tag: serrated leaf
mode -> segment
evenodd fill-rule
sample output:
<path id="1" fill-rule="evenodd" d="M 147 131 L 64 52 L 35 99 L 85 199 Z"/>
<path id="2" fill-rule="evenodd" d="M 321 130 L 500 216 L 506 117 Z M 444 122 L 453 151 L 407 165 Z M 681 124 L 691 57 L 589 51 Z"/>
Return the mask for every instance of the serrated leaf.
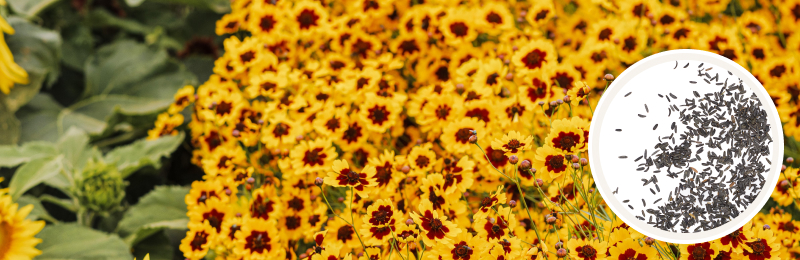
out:
<path id="1" fill-rule="evenodd" d="M 35 258 L 38 260 L 106 260 L 133 259 L 128 246 L 117 236 L 113 234 L 108 234 L 75 224 L 58 224 L 46 226 L 36 237 L 42 239 L 42 243 L 36 247 L 43 253 Z"/>
<path id="2" fill-rule="evenodd" d="M 129 145 L 119 147 L 106 154 L 104 161 L 107 163 L 115 163 L 118 169 L 124 178 L 142 167 L 150 165 L 160 169 L 160 159 L 169 155 L 180 145 L 184 138 L 183 132 L 175 136 L 164 136 L 154 140 L 139 140 Z"/>
<path id="3" fill-rule="evenodd" d="M 54 156 L 58 154 L 56 147 L 52 143 L 46 142 L 30 142 L 20 146 L 0 146 L 0 167 L 13 167 L 23 163 L 25 163 L 35 159 Z"/>
<path id="4" fill-rule="evenodd" d="M 24 85 L 17 84 L 12 89 L 8 95 L 0 93 L 0 99 L 3 99 L 7 107 L 12 113 L 18 110 L 22 106 L 29 102 L 39 91 L 43 84 L 50 84 L 54 83 L 58 76 L 60 68 L 59 67 L 61 39 L 58 33 L 50 30 L 45 29 L 33 24 L 22 18 L 13 16 L 8 18 L 8 23 L 16 30 L 15 34 L 6 36 L 7 43 L 14 56 L 14 61 L 27 71 L 29 78 L 29 83 Z"/>
<path id="5" fill-rule="evenodd" d="M 18 198 L 28 190 L 33 187 L 59 174 L 62 169 L 63 156 L 57 156 L 55 157 L 48 157 L 35 159 L 30 161 L 17 169 L 9 184 L 9 193 L 12 197 L 14 199 Z"/>
<path id="6" fill-rule="evenodd" d="M 117 228 L 117 232 L 120 236 L 125 237 L 128 242 L 133 245 L 150 235 L 161 229 L 185 229 L 188 221 L 186 205 L 184 199 L 189 191 L 189 187 L 169 186 L 159 186 L 154 190 L 141 198 L 138 204 L 131 207 L 125 214 L 123 218 L 119 223 Z M 158 214 L 153 214 L 153 212 L 158 212 Z"/>
<path id="7" fill-rule="evenodd" d="M 26 218 L 32 220 L 44 220 L 52 222 L 59 222 L 49 214 L 43 206 L 38 198 L 32 196 L 24 195 L 17 199 L 15 203 L 18 203 L 20 208 L 28 205 L 32 205 L 33 209 Z"/>
<path id="8" fill-rule="evenodd" d="M 8 0 L 8 3 L 14 11 L 15 13 L 19 14 L 23 14 L 28 17 L 33 17 L 46 8 L 59 0 Z"/>

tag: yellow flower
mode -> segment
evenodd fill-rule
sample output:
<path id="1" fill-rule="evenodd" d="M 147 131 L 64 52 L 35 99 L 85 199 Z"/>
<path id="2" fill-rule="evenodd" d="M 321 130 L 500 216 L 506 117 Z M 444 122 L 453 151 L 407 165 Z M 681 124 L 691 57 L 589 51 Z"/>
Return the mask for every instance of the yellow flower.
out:
<path id="1" fill-rule="evenodd" d="M 759 227 L 754 227 L 754 230 L 748 229 L 744 231 L 750 239 L 750 240 L 744 243 L 745 247 L 742 253 L 743 259 L 756 260 L 754 259 L 763 260 L 780 259 L 778 252 L 781 246 L 780 241 L 778 241 L 772 230 Z"/>
<path id="2" fill-rule="evenodd" d="M 598 259 L 603 257 L 605 253 L 608 249 L 608 241 L 601 242 L 597 240 L 591 239 L 571 239 L 566 243 L 566 247 L 570 253 L 570 257 L 576 260 L 593 260 Z"/>
<path id="3" fill-rule="evenodd" d="M 564 118 L 566 119 L 553 120 L 550 132 L 545 139 L 544 144 L 560 151 L 563 153 L 576 153 L 589 149 L 583 144 L 587 142 L 584 138 L 584 131 L 577 126 L 573 120 Z"/>
<path id="4" fill-rule="evenodd" d="M 301 175 L 307 173 L 311 173 L 328 169 L 332 164 L 338 155 L 331 143 L 330 139 L 317 138 L 319 139 L 308 141 L 304 141 L 291 150 L 289 157 L 291 158 L 291 165 L 296 175 Z"/>
<path id="5" fill-rule="evenodd" d="M 522 73 L 539 71 L 548 66 L 556 65 L 556 59 L 557 59 L 553 45 L 549 42 L 542 40 L 533 40 L 515 52 L 511 60 L 515 67 Z"/>
<path id="6" fill-rule="evenodd" d="M 457 225 L 447 220 L 447 217 L 439 214 L 439 211 L 434 210 L 430 201 L 426 199 L 422 199 L 418 207 L 420 213 L 412 212 L 410 214 L 414 221 L 414 222 L 418 224 L 423 232 L 422 236 L 425 244 L 430 247 L 436 245 L 437 243 L 452 244 L 452 240 L 462 231 Z"/>
<path id="7" fill-rule="evenodd" d="M 447 43 L 455 46 L 465 44 L 470 44 L 478 35 L 473 17 L 473 11 L 461 9 L 452 9 L 447 12 L 440 22 L 439 30 L 441 31 Z"/>
<path id="8" fill-rule="evenodd" d="M 525 136 L 516 131 L 511 131 L 500 139 L 496 139 L 492 141 L 492 149 L 504 151 L 507 156 L 520 154 L 524 151 L 530 150 L 532 146 L 532 142 L 533 138 L 529 135 Z"/>
<path id="9" fill-rule="evenodd" d="M 7 22 L 4 17 L 0 17 L 0 92 L 8 95 L 14 84 L 28 84 L 28 74 L 24 69 L 14 62 L 13 56 L 5 40 L 4 33 L 11 35 L 15 33 L 15 31 Z M 4 0 L 0 5 L 5 5 Z"/>
<path id="10" fill-rule="evenodd" d="M 8 189 L 0 189 L 0 259 L 9 259 L 29 260 L 41 254 L 41 251 L 34 247 L 43 240 L 34 237 L 45 225 L 44 221 L 33 221 L 26 219 L 27 215 L 34 209 L 33 205 L 29 205 L 19 208 L 17 204 L 12 202 L 11 196 L 7 194 Z M 0 183 L 4 179 L 0 177 Z"/>
<path id="11" fill-rule="evenodd" d="M 556 15 L 556 11 L 554 7 L 553 2 L 547 1 L 535 1 L 528 11 L 525 17 L 526 21 L 532 26 L 540 26 L 548 22 L 552 18 Z"/>
<path id="12" fill-rule="evenodd" d="M 237 254 L 242 255 L 244 260 L 259 260 L 274 259 L 282 251 L 278 248 L 281 242 L 281 236 L 276 227 L 275 220 L 267 221 L 259 219 L 248 218 L 245 219 L 241 230 L 235 234 L 236 240 L 236 246 L 234 250 Z"/>
<path id="13" fill-rule="evenodd" d="M 328 24 L 328 12 L 317 1 L 301 1 L 296 3 L 292 11 L 292 16 L 290 19 L 295 23 L 294 30 L 302 37 L 307 37 L 311 36 L 315 33 L 321 33 L 323 34 L 327 32 Z M 322 35 L 315 35 L 316 38 Z"/>
<path id="14" fill-rule="evenodd" d="M 610 259 L 635 259 L 639 260 L 652 259 L 659 259 L 658 252 L 654 247 L 648 246 L 640 246 L 638 242 L 631 238 L 627 238 L 618 243 L 609 249 Z"/>
<path id="15" fill-rule="evenodd" d="M 474 118 L 468 117 L 464 117 L 459 120 L 451 123 L 444 129 L 440 138 L 447 151 L 456 154 L 460 154 L 468 152 L 469 150 L 478 147 L 473 147 L 473 144 L 469 142 L 469 138 L 473 135 L 473 130 L 479 141 L 483 137 L 486 131 L 484 127 L 484 123 Z"/>
<path id="16" fill-rule="evenodd" d="M 368 192 L 365 187 L 371 187 L 377 185 L 375 178 L 376 170 L 374 166 L 368 165 L 360 172 L 357 172 L 354 168 L 353 170 L 345 160 L 335 160 L 332 166 L 333 171 L 328 173 L 327 177 L 324 178 L 324 183 L 336 187 L 351 187 L 362 197 L 367 197 Z"/>
<path id="17" fill-rule="evenodd" d="M 364 101 L 360 107 L 359 115 L 362 121 L 365 122 L 365 128 L 376 133 L 382 133 L 394 125 L 396 122 L 402 109 L 397 103 L 392 100 L 378 96 L 372 93 L 368 93 L 365 97 Z"/>
<path id="18" fill-rule="evenodd" d="M 563 153 L 558 149 L 548 145 L 538 148 L 536 151 L 535 159 L 533 162 L 533 168 L 537 170 L 536 174 L 541 177 L 545 181 L 559 181 L 567 174 L 569 162 L 566 159 Z"/>

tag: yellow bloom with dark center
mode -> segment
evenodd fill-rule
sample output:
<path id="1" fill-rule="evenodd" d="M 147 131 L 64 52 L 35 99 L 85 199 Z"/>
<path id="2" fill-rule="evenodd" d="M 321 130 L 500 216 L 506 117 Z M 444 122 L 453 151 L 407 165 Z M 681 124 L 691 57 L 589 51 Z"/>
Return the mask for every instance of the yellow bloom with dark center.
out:
<path id="1" fill-rule="evenodd" d="M 234 250 L 237 254 L 242 255 L 244 260 L 258 260 L 275 259 L 282 251 L 280 248 L 282 237 L 276 228 L 276 220 L 265 221 L 265 220 L 253 218 L 246 218 L 240 231 L 235 233 L 236 241 L 236 246 Z"/>
<path id="2" fill-rule="evenodd" d="M 163 113 L 159 114 L 156 120 L 154 128 L 148 130 L 148 134 L 147 138 L 150 140 L 155 140 L 162 136 L 173 135 L 177 135 L 178 131 L 175 129 L 184 123 L 184 118 L 182 114 L 177 114 L 171 115 L 168 113 Z"/>
<path id="3" fill-rule="evenodd" d="M 395 158 L 395 152 L 391 150 L 387 149 L 376 156 L 370 157 L 368 159 L 368 165 L 375 167 L 376 171 L 375 178 L 375 182 L 377 183 L 375 191 L 380 195 L 386 195 L 380 191 L 390 190 L 394 190 L 398 183 L 404 178 L 404 174 L 398 170 L 399 166 Z"/>
<path id="4" fill-rule="evenodd" d="M 531 26 L 536 27 L 546 24 L 552 18 L 556 15 L 556 11 L 553 2 L 547 1 L 536 1 L 532 2 L 532 6 L 528 9 L 526 14 L 525 19 Z"/>
<path id="5" fill-rule="evenodd" d="M 712 242 L 707 242 L 691 244 L 681 244 L 680 247 L 681 255 L 681 259 L 688 260 L 699 260 L 714 259 L 718 254 L 717 249 Z"/>
<path id="6" fill-rule="evenodd" d="M 473 216 L 473 219 L 481 219 L 487 217 L 492 211 L 492 207 L 493 207 L 499 204 L 505 204 L 507 200 L 506 195 L 502 188 L 503 187 L 498 187 L 495 192 L 488 195 L 490 196 L 485 197 L 480 201 L 479 206 Z"/>
<path id="7" fill-rule="evenodd" d="M 267 97 L 273 99 L 281 98 L 285 93 L 285 89 L 289 83 L 286 77 L 287 77 L 286 72 L 281 72 L 265 71 L 250 77 L 249 81 L 250 85 L 244 90 L 250 98 L 255 98 L 259 96 Z"/>
<path id="8" fill-rule="evenodd" d="M 325 184 L 337 187 L 352 187 L 361 197 L 366 198 L 369 191 L 365 188 L 369 187 L 376 186 L 375 178 L 376 170 L 374 166 L 368 165 L 363 168 L 360 172 L 350 167 L 350 166 L 345 160 L 337 160 L 333 162 L 332 168 L 333 172 L 328 172 L 327 177 L 324 178 Z"/>
<path id="9" fill-rule="evenodd" d="M 316 33 L 320 33 L 322 34 L 327 33 L 328 23 L 328 11 L 316 1 L 301 1 L 295 4 L 290 18 L 294 24 L 294 30 L 302 37 L 308 37 L 313 36 L 318 37 L 321 35 L 313 35 Z"/>
<path id="10" fill-rule="evenodd" d="M 480 10 L 478 10 L 478 22 L 481 28 L 491 34 L 496 34 L 503 31 L 508 30 L 513 28 L 515 24 L 512 16 L 507 7 L 503 4 L 496 2 L 489 2 L 484 4 Z"/>
<path id="11" fill-rule="evenodd" d="M 510 232 L 515 229 L 518 224 L 517 216 L 512 212 L 510 207 L 497 206 L 498 209 L 489 211 L 487 215 L 482 215 L 479 217 L 473 217 L 475 221 L 471 227 L 477 232 L 477 236 L 482 242 L 495 243 L 501 241 L 505 238 L 511 236 Z"/>
<path id="12" fill-rule="evenodd" d="M 571 239 L 566 243 L 566 247 L 568 250 L 572 259 L 581 260 L 591 260 L 602 259 L 605 257 L 605 253 L 608 249 L 608 242 L 606 241 L 601 242 L 597 240 L 591 239 Z"/>
<path id="13" fill-rule="evenodd" d="M 291 166 L 294 170 L 294 174 L 299 175 L 326 170 L 333 165 L 333 161 L 337 158 L 338 154 L 332 144 L 330 139 L 322 138 L 317 138 L 316 140 L 302 141 L 292 149 L 289 155 L 291 159 Z"/>
<path id="14" fill-rule="evenodd" d="M 584 145 L 588 141 L 584 139 L 584 131 L 581 129 L 570 119 L 564 119 L 554 120 L 552 124 L 550 132 L 545 139 L 544 144 L 560 151 L 563 153 L 574 153 L 584 151 L 589 148 Z"/>
<path id="15" fill-rule="evenodd" d="M 442 171 L 444 182 L 441 188 L 445 194 L 452 194 L 457 191 L 461 193 L 465 192 L 474 184 L 473 173 L 476 165 L 474 161 L 470 160 L 468 156 L 463 156 L 457 161 L 453 160 L 448 164 L 444 164 Z"/>
<path id="16" fill-rule="evenodd" d="M 793 220 L 791 214 L 783 213 L 776 213 L 778 212 L 767 215 L 766 222 L 771 228 L 774 234 L 783 247 L 791 247 L 796 244 L 797 241 L 800 240 L 800 221 Z"/>
<path id="17" fill-rule="evenodd" d="M 359 108 L 358 115 L 365 124 L 365 129 L 378 133 L 382 133 L 397 123 L 399 115 L 402 111 L 402 108 L 397 103 L 390 99 L 378 96 L 372 93 L 366 93 L 365 100 Z"/>
<path id="18" fill-rule="evenodd" d="M 619 33 L 615 36 L 614 40 L 617 46 L 617 49 L 616 53 L 619 59 L 625 62 L 632 63 L 642 58 L 641 52 L 647 48 L 647 39 L 648 37 L 644 29 L 636 30 L 636 23 L 632 23 L 621 26 Z"/>
<path id="19" fill-rule="evenodd" d="M 267 148 L 272 149 L 277 148 L 297 142 L 297 137 L 303 135 L 304 131 L 296 122 L 288 118 L 286 114 L 282 113 L 273 113 L 270 117 L 268 126 L 261 131 L 261 141 L 265 146 Z"/>
<path id="20" fill-rule="evenodd" d="M 189 228 L 184 239 L 182 239 L 179 248 L 183 253 L 183 254 L 186 259 L 195 260 L 203 259 L 209 250 L 210 245 L 211 247 L 212 232 L 209 228 L 198 223 L 189 222 L 188 228 Z"/>
<path id="21" fill-rule="evenodd" d="M 497 59 L 482 60 L 480 67 L 474 76 L 472 84 L 472 88 L 488 88 L 492 89 L 494 93 L 499 93 L 504 84 L 506 75 L 508 74 L 508 71 L 501 60 Z"/>
<path id="22" fill-rule="evenodd" d="M 233 214 L 231 214 L 229 205 L 215 198 L 212 198 L 192 209 L 187 214 L 187 215 L 192 223 L 196 223 L 202 226 L 204 230 L 208 231 L 208 240 L 216 240 L 218 234 L 222 233 L 223 223 L 227 218 L 233 217 Z"/>
<path id="23" fill-rule="evenodd" d="M 189 105 L 195 101 L 194 86 L 188 85 L 178 90 L 174 96 L 174 101 L 169 107 L 167 112 L 170 114 L 176 114 L 180 112 Z"/>
<path id="24" fill-rule="evenodd" d="M 543 77 L 542 78 L 541 73 L 529 73 L 524 76 L 523 84 L 519 86 L 517 94 L 521 104 L 525 106 L 526 110 L 534 111 L 541 110 L 539 102 L 546 102 L 554 95 L 552 85 L 552 83 L 549 78 Z"/>
<path id="25" fill-rule="evenodd" d="M 536 174 L 542 179 L 547 182 L 552 181 L 560 181 L 568 172 L 569 163 L 561 150 L 549 145 L 537 148 L 533 163 L 533 168 L 537 169 Z"/>
<path id="26" fill-rule="evenodd" d="M 469 232 L 462 230 L 453 240 L 452 245 L 442 246 L 436 248 L 437 252 L 441 257 L 442 260 L 474 260 L 481 259 L 489 248 L 486 243 L 482 241 L 478 236 L 474 236 Z"/>
<path id="27" fill-rule="evenodd" d="M 654 259 L 659 259 L 659 254 L 655 247 L 645 245 L 643 246 L 639 244 L 639 242 L 631 238 L 627 238 L 613 246 L 609 250 L 610 255 L 609 258 L 612 259 L 635 259 L 639 260 Z"/>
<path id="28" fill-rule="evenodd" d="M 788 168 L 780 174 L 777 185 L 771 195 L 771 198 L 776 201 L 779 205 L 784 206 L 788 206 L 792 204 L 794 200 L 794 198 L 800 194 L 800 182 L 798 179 L 798 168 Z"/>
<path id="29" fill-rule="evenodd" d="M 427 102 L 422 109 L 421 115 L 417 116 L 417 121 L 420 125 L 422 130 L 430 133 L 434 135 L 438 134 L 450 124 L 462 115 L 463 105 L 462 100 L 456 95 L 452 93 L 443 93 L 442 95 L 424 101 Z"/>
<path id="30" fill-rule="evenodd" d="M 270 5 L 262 5 L 262 8 L 255 8 L 250 12 L 247 27 L 252 34 L 257 37 L 268 37 L 274 35 L 276 31 L 284 29 L 288 20 L 284 15 L 277 7 Z"/>
<path id="31" fill-rule="evenodd" d="M 478 37 L 477 27 L 473 18 L 474 16 L 474 11 L 466 9 L 454 9 L 456 8 L 447 11 L 445 16 L 440 20 L 439 29 L 444 37 L 444 39 L 447 44 L 455 46 L 465 44 L 469 44 Z"/>
<path id="32" fill-rule="evenodd" d="M 354 224 L 356 229 L 338 217 L 329 220 L 325 229 L 329 231 L 325 238 L 329 237 L 332 239 L 326 239 L 325 247 L 331 246 L 341 248 L 346 251 L 350 251 L 357 248 L 361 248 L 361 245 L 355 229 L 361 230 L 361 226 L 364 225 L 359 218 L 354 218 L 355 223 Z M 348 212 L 340 213 L 340 216 L 345 219 L 350 220 L 351 218 Z M 360 234 L 363 240 L 364 234 Z"/>
<path id="33" fill-rule="evenodd" d="M 349 114 L 346 118 L 344 116 L 341 120 L 343 130 L 333 137 L 339 137 L 334 139 L 334 142 L 345 151 L 350 151 L 356 149 L 366 142 L 367 138 L 371 133 L 367 130 L 366 124 L 361 118 L 356 115 Z"/>
<path id="34" fill-rule="evenodd" d="M 744 231 L 746 236 L 750 238 L 750 240 L 744 243 L 744 250 L 742 253 L 742 259 L 753 260 L 766 260 L 781 259 L 778 251 L 781 249 L 781 244 L 775 235 L 772 229 L 765 229 L 760 226 L 756 226 L 751 229 L 745 229 Z"/>
<path id="35" fill-rule="evenodd" d="M 419 213 L 415 212 L 410 212 L 411 218 L 420 226 L 423 240 L 426 246 L 432 247 L 440 243 L 451 245 L 453 240 L 462 230 L 455 224 L 447 220 L 446 216 L 441 215 L 439 211 L 434 210 L 430 201 L 422 199 L 418 207 Z"/>
<path id="36" fill-rule="evenodd" d="M 247 156 L 244 150 L 239 146 L 221 146 L 216 149 L 207 157 L 202 160 L 202 165 L 207 177 L 222 176 L 228 176 L 233 172 L 236 167 L 245 165 L 246 163 Z"/>
<path id="37" fill-rule="evenodd" d="M 261 219 L 266 221 L 273 220 L 277 220 L 283 213 L 283 206 L 279 198 L 275 193 L 274 188 L 264 186 L 253 190 L 252 198 L 245 202 L 250 218 Z"/>
<path id="38" fill-rule="evenodd" d="M 472 134 L 473 130 L 479 141 L 483 137 L 486 131 L 484 127 L 484 123 L 475 118 L 465 117 L 457 121 L 450 123 L 447 127 L 443 129 L 440 138 L 445 149 L 451 153 L 460 154 L 468 152 L 471 149 L 476 148 L 473 144 L 469 142 L 469 139 Z"/>
<path id="39" fill-rule="evenodd" d="M 504 151 L 507 156 L 520 154 L 524 151 L 530 150 L 532 146 L 533 137 L 529 135 L 525 136 L 516 131 L 511 131 L 507 134 L 503 135 L 503 138 L 492 140 L 492 148 L 496 150 L 500 150 Z"/>
<path id="40" fill-rule="evenodd" d="M 541 71 L 548 66 L 555 65 L 557 59 L 553 45 L 549 42 L 542 40 L 534 40 L 521 47 L 514 54 L 511 60 L 517 71 L 521 73 Z"/>

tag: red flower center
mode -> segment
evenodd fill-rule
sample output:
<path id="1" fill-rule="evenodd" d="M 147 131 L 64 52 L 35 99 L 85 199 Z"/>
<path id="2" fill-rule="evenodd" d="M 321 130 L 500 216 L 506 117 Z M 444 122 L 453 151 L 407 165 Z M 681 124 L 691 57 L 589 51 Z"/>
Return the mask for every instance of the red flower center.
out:
<path id="1" fill-rule="evenodd" d="M 369 114 L 368 117 L 373 123 L 377 125 L 381 125 L 388 120 L 390 113 L 387 109 L 386 106 L 380 105 L 376 105 L 371 108 L 368 109 Z"/>
<path id="2" fill-rule="evenodd" d="M 290 208 L 291 208 L 298 212 L 304 209 L 304 201 L 300 198 L 296 196 L 295 196 L 287 203 L 289 207 Z"/>
<path id="3" fill-rule="evenodd" d="M 212 209 L 212 210 L 203 214 L 203 219 L 209 222 L 209 225 L 216 229 L 218 233 L 221 229 L 221 225 L 225 215 L 224 212 L 220 212 L 215 209 Z"/>
<path id="4" fill-rule="evenodd" d="M 592 260 L 596 259 L 596 255 L 597 251 L 592 246 L 588 245 L 583 245 L 585 246 L 580 246 L 576 248 L 579 256 L 580 257 L 584 259 L 592 259 Z"/>
<path id="5" fill-rule="evenodd" d="M 191 242 L 190 245 L 193 251 L 195 251 L 202 250 L 202 246 L 206 244 L 207 242 L 208 233 L 204 232 L 206 231 L 203 231 L 195 233 L 195 236 Z"/>
<path id="6" fill-rule="evenodd" d="M 295 230 L 301 226 L 302 220 L 300 216 L 288 216 L 285 218 L 286 226 L 289 230 Z"/>
<path id="7" fill-rule="evenodd" d="M 463 37 L 467 35 L 468 34 L 468 30 L 469 28 L 467 24 L 459 21 L 460 22 L 455 22 L 451 24 L 449 26 L 452 33 L 457 37 Z"/>
<path id="8" fill-rule="evenodd" d="M 602 30 L 601 30 L 598 36 L 598 39 L 602 41 L 609 40 L 611 35 L 613 32 L 610 28 L 606 28 Z"/>
<path id="9" fill-rule="evenodd" d="M 273 16 L 269 15 L 268 16 L 262 17 L 260 22 L 259 25 L 260 26 L 262 31 L 267 32 L 269 32 L 274 28 L 276 21 Z"/>
<path id="10" fill-rule="evenodd" d="M 273 131 L 273 135 L 276 137 L 280 138 L 281 137 L 289 134 L 289 130 L 292 128 L 288 125 L 283 123 L 277 123 Z"/>
<path id="11" fill-rule="evenodd" d="M 461 142 L 459 143 L 466 144 L 469 140 L 470 135 L 471 137 L 471 130 L 474 130 L 470 128 L 461 128 L 455 133 L 456 141 Z"/>
<path id="12" fill-rule="evenodd" d="M 418 168 L 424 168 L 428 166 L 430 161 L 430 159 L 425 156 L 419 156 L 415 161 L 416 164 Z"/>
<path id="13" fill-rule="evenodd" d="M 269 243 L 271 240 L 268 233 L 263 231 L 252 231 L 250 235 L 246 238 L 245 249 L 249 249 L 252 252 L 256 252 L 260 254 L 263 254 L 265 250 L 270 252 L 271 246 Z"/>
<path id="14" fill-rule="evenodd" d="M 401 55 L 409 54 L 420 51 L 420 49 L 415 40 L 405 40 L 400 43 L 398 47 L 399 50 Z"/>
<path id="15" fill-rule="evenodd" d="M 522 59 L 523 64 L 529 69 L 536 69 L 542 67 L 544 60 L 546 57 L 547 53 L 538 49 L 534 49 L 525 55 Z"/>
<path id="16" fill-rule="evenodd" d="M 498 79 L 499 75 L 498 73 L 494 73 L 490 75 L 489 75 L 486 80 L 486 84 L 490 85 L 494 85 L 498 83 L 497 77 Z"/>
<path id="17" fill-rule="evenodd" d="M 570 151 L 573 147 L 575 147 L 580 139 L 580 135 L 574 133 L 566 132 L 559 132 L 557 136 L 552 140 L 552 145 L 556 148 L 558 148 L 566 151 Z"/>
<path id="18" fill-rule="evenodd" d="M 315 149 L 306 151 L 303 160 L 306 166 L 324 165 L 324 159 L 327 158 L 327 154 L 323 153 L 322 154 L 323 148 L 313 148 Z"/>
<path id="19" fill-rule="evenodd" d="M 492 24 L 502 24 L 503 22 L 502 17 L 498 14 L 494 12 L 490 12 L 486 17 L 486 21 L 487 21 Z"/>
<path id="20" fill-rule="evenodd" d="M 313 26 L 317 26 L 318 25 L 318 21 L 320 17 L 314 11 L 314 10 L 305 9 L 298 15 L 296 19 L 299 24 L 301 29 L 308 29 Z"/>
<path id="21" fill-rule="evenodd" d="M 266 220 L 270 219 L 268 214 L 274 211 L 274 201 L 267 201 L 259 194 L 253 201 L 250 207 L 251 216 L 255 218 L 260 218 Z"/>
<path id="22" fill-rule="evenodd" d="M 340 227 L 337 232 L 337 239 L 341 241 L 345 241 L 345 242 L 352 239 L 354 231 L 351 226 L 347 225 L 343 225 L 345 226 Z"/>
<path id="23" fill-rule="evenodd" d="M 473 252 L 472 248 L 470 248 L 464 241 L 460 241 L 451 251 L 453 259 L 469 259 Z"/>
<path id="24" fill-rule="evenodd" d="M 635 38 L 632 36 L 625 38 L 624 43 L 624 45 L 622 49 L 627 52 L 631 52 L 635 49 L 637 45 L 636 38 Z"/>

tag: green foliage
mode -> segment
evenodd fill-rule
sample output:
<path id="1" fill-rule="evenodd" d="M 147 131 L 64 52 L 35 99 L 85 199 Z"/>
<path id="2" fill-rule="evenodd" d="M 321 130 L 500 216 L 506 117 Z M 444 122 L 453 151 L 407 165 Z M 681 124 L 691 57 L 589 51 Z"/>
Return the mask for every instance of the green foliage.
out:
<path id="1" fill-rule="evenodd" d="M 112 212 L 118 210 L 125 195 L 125 190 L 126 184 L 123 179 L 116 166 L 90 160 L 76 180 L 76 184 L 73 188 L 74 194 L 78 197 L 79 203 L 90 211 L 103 213 Z"/>
<path id="2" fill-rule="evenodd" d="M 46 226 L 36 237 L 42 238 L 42 243 L 36 247 L 43 252 L 35 259 L 46 260 L 84 260 L 88 259 L 99 260 L 103 260 L 133 259 L 128 246 L 117 236 L 113 234 L 107 234 L 82 226 L 74 224 L 58 224 Z"/>
<path id="3" fill-rule="evenodd" d="M 127 243 L 134 245 L 150 236 L 159 232 L 165 229 L 175 229 L 182 230 L 186 228 L 188 221 L 186 205 L 184 199 L 189 192 L 189 187 L 159 187 L 142 198 L 138 204 L 130 208 L 119 223 L 117 230 L 118 234 L 123 237 Z M 153 212 L 158 212 L 158 214 L 153 214 Z"/>

